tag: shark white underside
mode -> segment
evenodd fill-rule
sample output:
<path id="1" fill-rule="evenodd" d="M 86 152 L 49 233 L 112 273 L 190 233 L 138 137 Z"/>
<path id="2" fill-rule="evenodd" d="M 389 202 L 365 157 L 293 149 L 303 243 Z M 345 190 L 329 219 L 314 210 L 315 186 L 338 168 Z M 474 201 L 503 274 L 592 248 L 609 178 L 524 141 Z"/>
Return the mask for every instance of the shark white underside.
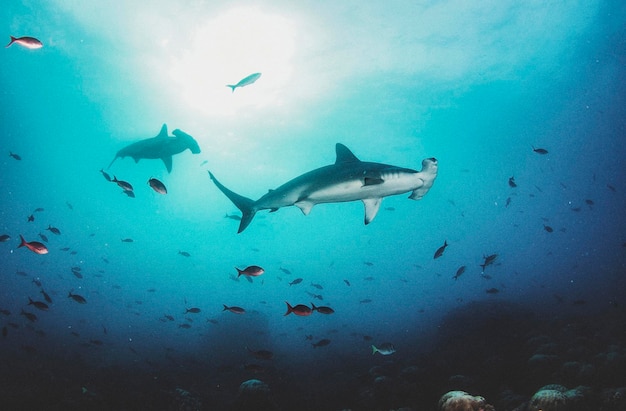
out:
<path id="1" fill-rule="evenodd" d="M 363 201 L 365 208 L 365 224 L 369 224 L 375 218 L 383 197 L 411 192 L 410 199 L 419 200 L 427 193 L 432 186 L 437 175 L 438 163 L 434 157 L 422 160 L 422 170 L 420 171 L 377 163 L 360 161 L 344 144 L 336 143 L 337 160 L 334 164 L 316 169 L 299 176 L 276 188 L 255 201 L 235 193 L 224 186 L 209 172 L 210 177 L 216 185 L 243 213 L 238 232 L 241 233 L 250 224 L 256 212 L 267 209 L 273 211 L 283 207 L 295 205 L 307 216 L 314 205 L 323 203 L 348 202 L 358 200 Z"/>

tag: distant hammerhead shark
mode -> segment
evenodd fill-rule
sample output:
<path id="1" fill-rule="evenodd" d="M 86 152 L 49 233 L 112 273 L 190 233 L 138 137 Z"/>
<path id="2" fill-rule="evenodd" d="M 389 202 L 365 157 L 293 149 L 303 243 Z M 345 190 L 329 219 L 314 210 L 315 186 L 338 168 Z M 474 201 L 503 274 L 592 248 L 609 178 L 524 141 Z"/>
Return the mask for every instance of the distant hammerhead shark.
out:
<path id="1" fill-rule="evenodd" d="M 422 170 L 418 171 L 379 163 L 360 161 L 344 144 L 336 143 L 336 163 L 313 170 L 299 176 L 274 189 L 255 201 L 235 193 L 220 183 L 210 171 L 209 175 L 215 184 L 242 212 L 238 233 L 246 229 L 258 211 L 268 209 L 273 212 L 283 207 L 295 205 L 302 211 L 304 215 L 308 215 L 314 205 L 322 203 L 348 202 L 358 200 L 363 201 L 365 208 L 365 225 L 369 224 L 375 217 L 378 211 L 383 197 L 411 192 L 410 199 L 419 200 L 429 191 L 437 175 L 438 163 L 434 157 L 422 160 Z"/>
<path id="2" fill-rule="evenodd" d="M 137 162 L 141 159 L 161 159 L 164 163 L 167 169 L 168 173 L 172 171 L 172 156 L 181 153 L 188 148 L 192 153 L 197 154 L 201 152 L 200 148 L 196 140 L 188 134 L 178 129 L 172 132 L 173 136 L 168 136 L 167 129 L 167 125 L 163 124 L 160 132 L 157 136 L 139 141 L 131 144 L 118 151 L 116 155 L 110 164 L 109 169 L 117 158 L 132 157 Z"/>

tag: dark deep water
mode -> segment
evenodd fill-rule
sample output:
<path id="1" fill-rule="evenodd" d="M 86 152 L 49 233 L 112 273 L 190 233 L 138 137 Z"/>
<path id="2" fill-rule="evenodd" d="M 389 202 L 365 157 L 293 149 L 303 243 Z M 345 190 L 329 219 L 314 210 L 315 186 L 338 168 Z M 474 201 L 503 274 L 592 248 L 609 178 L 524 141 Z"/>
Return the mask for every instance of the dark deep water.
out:
<path id="1" fill-rule="evenodd" d="M 625 179 L 626 7 L 615 2 L 430 2 L 341 2 L 179 2 L 76 4 L 61 2 L 13 2 L 0 11 L 6 38 L 32 35 L 44 44 L 35 50 L 16 43 L 2 50 L 2 132 L 0 247 L 0 389 L 2 409 L 325 410 L 435 410 L 442 394 L 456 389 L 482 396 L 497 410 L 535 410 L 532 399 L 546 384 L 567 397 L 541 409 L 626 411 L 626 188 Z M 408 200 L 409 192 L 384 198 L 374 221 L 365 226 L 362 201 L 315 205 L 306 217 L 295 207 L 258 212 L 244 232 L 236 234 L 241 213 L 210 179 L 207 170 L 230 190 L 255 200 L 296 176 L 335 162 L 335 143 L 343 143 L 361 160 L 420 170 L 422 159 L 436 157 L 439 169 L 434 185 L 420 201 Z M 156 136 L 165 122 L 169 136 L 192 135 L 202 152 L 174 154 L 171 173 L 160 159 L 112 158 L 127 145 Z M 310 316 L 285 315 L 286 303 L 332 308 L 334 313 L 313 312 Z M 40 255 L 20 245 L 20 237 L 43 244 L 50 252 Z M 236 269 L 256 265 L 264 268 L 262 276 L 237 276 Z M 252 83 L 233 90 L 225 87 L 258 72 L 263 74 Z M 168 194 L 159 194 L 146 183 L 152 177 L 164 182 Z M 131 182 L 134 198 L 105 177 Z M 386 343 L 395 346 L 390 356 L 371 352 Z M 265 383 L 241 393 L 241 384 L 252 379 Z M 363 187 L 383 183 L 372 174 Z M 244 315 L 224 310 L 224 306 L 244 308 Z"/>

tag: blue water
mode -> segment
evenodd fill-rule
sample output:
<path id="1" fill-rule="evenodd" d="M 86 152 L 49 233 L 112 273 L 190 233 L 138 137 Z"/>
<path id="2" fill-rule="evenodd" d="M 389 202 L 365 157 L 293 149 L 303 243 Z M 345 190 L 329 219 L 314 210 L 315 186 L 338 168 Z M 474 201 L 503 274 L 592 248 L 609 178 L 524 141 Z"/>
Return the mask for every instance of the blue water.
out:
<path id="1" fill-rule="evenodd" d="M 625 282 L 626 262 L 625 183 L 626 7 L 615 2 L 409 2 L 244 2 L 126 2 L 82 3 L 23 1 L 3 6 L 0 11 L 4 36 L 36 36 L 44 47 L 32 50 L 15 43 L 1 52 L 2 126 L 0 233 L 11 237 L 0 245 L 0 316 L 3 395 L 13 408 L 104 409 L 181 409 L 186 400 L 190 409 L 434 409 L 441 394 L 459 388 L 484 397 L 498 409 L 514 409 L 547 384 L 590 387 L 584 409 L 595 409 L 609 387 L 626 387 Z M 334 163 L 337 142 L 344 144 L 360 159 L 420 170 L 422 158 L 437 157 L 440 171 L 432 188 L 421 201 L 407 200 L 408 194 L 384 198 L 376 220 L 364 226 L 361 201 L 316 205 L 306 217 L 295 207 L 259 212 L 246 230 L 237 235 L 239 211 L 207 176 L 210 170 L 226 187 L 252 200 L 308 171 Z M 175 154 L 171 174 L 160 160 L 121 158 L 108 166 L 120 148 L 157 135 L 163 123 L 194 136 L 203 151 Z M 549 368 L 533 369 L 529 337 L 546 334 L 556 345 Z M 269 385 L 270 403 L 246 405 L 238 394 L 240 383 L 255 378 Z M 334 315 L 285 316 L 286 303 L 332 306 Z M 567 361 L 593 365 L 595 373 L 572 377 L 561 366 Z M 19 236 L 45 244 L 50 252 L 41 256 L 20 245 Z M 134 199 L 103 177 L 102 171 L 134 185 Z M 265 273 L 248 281 L 234 269 L 254 265 L 264 267 Z M 371 345 L 392 342 L 397 351 L 389 356 L 372 355 Z M 228 86 L 255 72 L 263 73 L 255 83 L 231 91 Z M 154 176 L 167 185 L 167 195 L 156 194 L 146 182 Z M 44 301 L 42 289 L 52 298 L 47 311 L 37 310 L 28 300 Z M 246 348 L 273 351 L 272 360 L 256 359 Z M 223 310 L 223 305 L 243 307 L 243 316 Z M 505 388 L 517 393 L 517 400 L 502 400 Z M 441 258 L 432 257 L 445 240 L 449 244 Z M 481 269 L 485 256 L 498 254 L 494 263 Z M 69 292 L 85 297 L 86 305 L 67 297 Z M 510 364 L 522 367 L 507 380 Z M 21 310 L 36 314 L 38 321 L 29 321 Z M 323 338 L 331 343 L 313 348 Z M 460 266 L 467 270 L 453 280 Z"/>

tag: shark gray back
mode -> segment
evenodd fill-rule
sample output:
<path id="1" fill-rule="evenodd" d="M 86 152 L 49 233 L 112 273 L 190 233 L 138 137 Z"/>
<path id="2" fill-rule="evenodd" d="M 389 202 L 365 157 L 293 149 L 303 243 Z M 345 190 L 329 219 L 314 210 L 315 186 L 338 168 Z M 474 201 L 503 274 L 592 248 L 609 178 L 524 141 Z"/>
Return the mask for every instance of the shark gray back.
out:
<path id="1" fill-rule="evenodd" d="M 383 197 L 411 192 L 410 199 L 419 200 L 429 191 L 433 184 L 438 172 L 438 162 L 434 157 L 422 160 L 422 170 L 420 171 L 378 163 L 360 161 L 344 144 L 336 143 L 336 163 L 310 171 L 291 180 L 254 201 L 230 190 L 220 183 L 210 171 L 209 175 L 215 184 L 243 213 L 238 232 L 241 233 L 251 222 L 256 212 L 266 209 L 276 212 L 279 208 L 295 205 L 307 216 L 315 204 L 362 200 L 365 208 L 364 224 L 368 224 L 375 218 Z"/>
<path id="2" fill-rule="evenodd" d="M 170 173 L 172 169 L 172 156 L 180 153 L 188 149 L 195 155 L 201 152 L 200 148 L 196 140 L 188 134 L 178 129 L 172 132 L 173 136 L 168 136 L 167 129 L 167 125 L 163 124 L 160 133 L 155 137 L 142 140 L 131 144 L 118 151 L 116 155 L 109 165 L 109 169 L 117 158 L 132 157 L 137 162 L 142 159 L 161 159 Z"/>

